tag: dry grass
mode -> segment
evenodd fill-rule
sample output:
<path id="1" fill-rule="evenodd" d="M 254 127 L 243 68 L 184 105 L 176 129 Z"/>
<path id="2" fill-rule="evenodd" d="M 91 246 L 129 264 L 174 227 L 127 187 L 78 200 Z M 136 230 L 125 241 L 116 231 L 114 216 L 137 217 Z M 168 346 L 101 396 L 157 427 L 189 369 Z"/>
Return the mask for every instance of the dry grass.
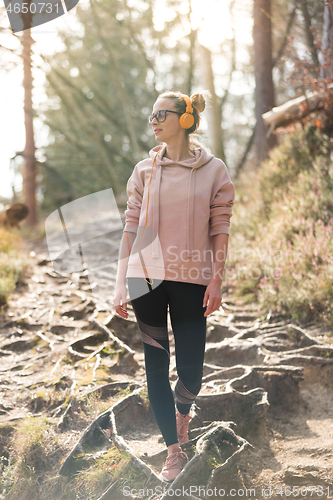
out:
<path id="1" fill-rule="evenodd" d="M 6 303 L 10 294 L 15 288 L 18 282 L 22 279 L 30 264 L 30 260 L 23 252 L 23 242 L 20 236 L 16 233 L 12 232 L 0 227 L 0 304 Z"/>
<path id="2" fill-rule="evenodd" d="M 46 472 L 52 468 L 52 461 L 49 456 L 58 445 L 55 434 L 50 421 L 45 417 L 30 417 L 20 422 L 15 429 L 11 441 L 11 450 L 9 458 L 9 464 L 5 468 L 1 478 L 2 492 L 6 500 L 37 500 L 39 497 L 39 492 L 41 481 Z"/>

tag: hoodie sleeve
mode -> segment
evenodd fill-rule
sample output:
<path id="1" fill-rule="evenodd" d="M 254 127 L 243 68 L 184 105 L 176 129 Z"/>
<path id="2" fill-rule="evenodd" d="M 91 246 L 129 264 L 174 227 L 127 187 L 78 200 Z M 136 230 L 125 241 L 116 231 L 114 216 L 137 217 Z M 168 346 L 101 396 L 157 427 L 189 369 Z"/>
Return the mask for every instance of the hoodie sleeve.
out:
<path id="1" fill-rule="evenodd" d="M 144 187 L 142 183 L 136 166 L 134 169 L 132 174 L 127 183 L 127 193 L 128 199 L 127 204 L 127 208 L 125 211 L 125 217 L 126 215 L 124 231 L 136 233 L 138 228 L 142 202 L 143 196 Z"/>
<path id="2" fill-rule="evenodd" d="M 213 192 L 213 196 L 210 207 L 210 236 L 222 233 L 229 234 L 230 220 L 232 213 L 232 207 L 234 203 L 235 193 L 234 185 L 231 181 L 227 168 L 224 165 L 224 170 L 223 174 L 215 185 L 215 188 Z"/>

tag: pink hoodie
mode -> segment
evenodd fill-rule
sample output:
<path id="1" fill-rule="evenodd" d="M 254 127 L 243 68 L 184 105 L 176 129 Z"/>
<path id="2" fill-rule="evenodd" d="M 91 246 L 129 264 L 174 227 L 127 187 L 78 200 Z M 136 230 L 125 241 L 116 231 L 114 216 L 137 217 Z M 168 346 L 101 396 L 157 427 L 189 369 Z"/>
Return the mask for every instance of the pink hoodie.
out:
<path id="1" fill-rule="evenodd" d="M 149 153 L 150 157 L 138 163 L 127 183 L 128 202 L 127 203 L 125 231 L 137 233 L 128 264 L 126 277 L 147 277 L 208 285 L 212 276 L 213 253 L 212 236 L 221 233 L 229 234 L 230 219 L 235 195 L 235 191 L 226 165 L 203 148 L 197 148 L 195 157 L 177 163 L 163 156 L 167 145 L 154 147 Z M 146 227 L 144 227 L 146 216 L 148 185 L 152 167 L 152 161 L 160 147 L 161 148 L 156 158 L 149 189 L 149 203 Z M 144 271 L 142 265 L 149 271 L 149 277 Z M 140 254 L 137 250 L 140 239 Z"/>

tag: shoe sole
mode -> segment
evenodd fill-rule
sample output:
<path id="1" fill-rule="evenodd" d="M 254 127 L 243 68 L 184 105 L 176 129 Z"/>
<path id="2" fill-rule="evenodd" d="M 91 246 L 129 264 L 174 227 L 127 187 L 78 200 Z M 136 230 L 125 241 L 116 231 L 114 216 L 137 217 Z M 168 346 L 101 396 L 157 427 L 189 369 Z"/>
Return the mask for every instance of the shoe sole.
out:
<path id="1" fill-rule="evenodd" d="M 174 479 L 169 479 L 169 480 L 165 478 L 165 477 L 160 474 L 158 477 L 158 478 L 164 482 L 169 483 L 173 482 L 176 478 Z"/>

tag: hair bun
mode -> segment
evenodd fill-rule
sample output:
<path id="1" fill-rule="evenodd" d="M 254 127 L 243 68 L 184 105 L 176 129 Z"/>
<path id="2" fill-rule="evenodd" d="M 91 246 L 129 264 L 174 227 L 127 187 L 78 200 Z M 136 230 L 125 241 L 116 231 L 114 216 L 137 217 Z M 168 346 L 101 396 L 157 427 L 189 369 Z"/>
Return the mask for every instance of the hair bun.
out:
<path id="1" fill-rule="evenodd" d="M 204 94 L 200 93 L 194 93 L 190 98 L 192 105 L 197 111 L 199 113 L 203 112 L 205 108 L 206 102 L 206 100 Z"/>

